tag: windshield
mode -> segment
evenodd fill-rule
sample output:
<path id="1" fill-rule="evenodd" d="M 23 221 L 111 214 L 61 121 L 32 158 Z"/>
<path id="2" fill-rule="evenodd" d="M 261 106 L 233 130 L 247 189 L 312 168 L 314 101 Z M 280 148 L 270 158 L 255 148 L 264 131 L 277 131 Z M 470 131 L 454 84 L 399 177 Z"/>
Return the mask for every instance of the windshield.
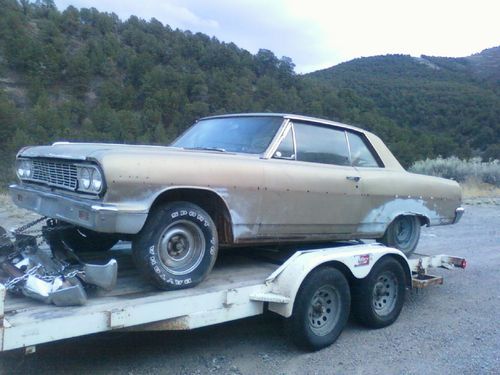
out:
<path id="1" fill-rule="evenodd" d="M 196 123 L 175 141 L 173 142 L 171 146 L 189 149 L 197 149 L 243 153 L 260 154 L 266 150 L 283 121 L 282 117 L 260 116 L 253 116 L 249 117 L 231 117 L 217 118 L 202 120 Z"/>

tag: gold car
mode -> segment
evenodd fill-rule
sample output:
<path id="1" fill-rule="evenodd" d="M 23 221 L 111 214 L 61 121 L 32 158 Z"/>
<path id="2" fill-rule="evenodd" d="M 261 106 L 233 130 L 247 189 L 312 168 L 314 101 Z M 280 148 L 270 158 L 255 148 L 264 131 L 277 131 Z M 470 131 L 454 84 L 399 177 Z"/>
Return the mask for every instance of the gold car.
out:
<path id="1" fill-rule="evenodd" d="M 142 273 L 157 286 L 164 289 L 177 289 L 195 285 L 204 279 L 214 265 L 219 246 L 303 243 L 358 239 L 377 239 L 410 255 L 418 244 L 421 225 L 439 225 L 456 223 L 463 212 L 460 187 L 455 181 L 409 173 L 400 164 L 380 139 L 368 131 L 336 122 L 301 116 L 280 114 L 241 114 L 209 117 L 198 121 L 168 147 L 108 144 L 56 143 L 50 146 L 26 147 L 17 156 L 17 173 L 21 183 L 10 186 L 12 198 L 17 205 L 54 219 L 65 227 L 59 239 L 76 251 L 109 249 L 120 239 L 131 240 L 135 260 Z"/>

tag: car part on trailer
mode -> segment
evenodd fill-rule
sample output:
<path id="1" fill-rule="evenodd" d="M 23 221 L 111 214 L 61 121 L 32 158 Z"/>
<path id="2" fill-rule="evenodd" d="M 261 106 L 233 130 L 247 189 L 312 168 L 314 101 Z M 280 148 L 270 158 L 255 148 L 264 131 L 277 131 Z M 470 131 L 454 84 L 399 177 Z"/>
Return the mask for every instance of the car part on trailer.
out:
<path id="1" fill-rule="evenodd" d="M 39 231 L 29 229 L 46 219 L 42 218 L 21 227 L 10 233 L 0 226 L 0 280 L 10 292 L 27 296 L 48 303 L 52 303 L 58 306 L 83 305 L 86 301 L 87 295 L 83 284 L 95 285 L 106 290 L 112 290 L 116 284 L 117 272 L 117 263 L 115 259 L 109 260 L 107 264 L 99 265 L 84 263 L 65 243 L 57 252 L 51 253 L 40 249 L 36 239 L 40 238 L 44 240 L 58 235 L 49 221 L 36 236 L 31 234 Z"/>

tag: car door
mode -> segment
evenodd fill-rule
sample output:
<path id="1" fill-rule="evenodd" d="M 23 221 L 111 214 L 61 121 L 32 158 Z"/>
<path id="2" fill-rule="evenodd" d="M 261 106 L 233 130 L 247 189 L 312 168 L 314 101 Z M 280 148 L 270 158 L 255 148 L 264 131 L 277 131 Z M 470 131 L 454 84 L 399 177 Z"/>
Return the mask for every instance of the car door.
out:
<path id="1" fill-rule="evenodd" d="M 356 229 L 360 218 L 358 175 L 356 170 L 351 166 L 345 130 L 333 126 L 294 121 L 271 158 L 263 160 L 265 185 L 263 195 L 263 206 L 259 232 L 261 236 L 268 237 L 295 240 L 302 238 L 307 240 L 322 239 L 349 238 L 352 231 Z"/>

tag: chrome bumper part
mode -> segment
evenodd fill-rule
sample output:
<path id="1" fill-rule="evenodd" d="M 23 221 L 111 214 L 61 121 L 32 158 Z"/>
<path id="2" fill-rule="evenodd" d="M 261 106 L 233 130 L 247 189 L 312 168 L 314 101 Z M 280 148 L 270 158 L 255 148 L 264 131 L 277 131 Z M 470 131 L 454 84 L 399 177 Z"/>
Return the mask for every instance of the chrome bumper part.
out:
<path id="1" fill-rule="evenodd" d="M 9 189 L 13 202 L 19 207 L 35 212 L 43 216 L 56 219 L 89 229 L 99 232 L 106 233 L 111 233 L 134 234 L 138 233 L 146 221 L 147 216 L 147 212 L 133 212 L 120 210 L 116 205 L 106 204 L 94 200 L 70 197 L 57 193 L 41 191 L 25 185 L 11 185 Z"/>
<path id="2" fill-rule="evenodd" d="M 455 211 L 455 218 L 454 216 L 453 224 L 455 224 L 459 222 L 465 211 L 466 210 L 462 207 L 458 207 Z"/>

